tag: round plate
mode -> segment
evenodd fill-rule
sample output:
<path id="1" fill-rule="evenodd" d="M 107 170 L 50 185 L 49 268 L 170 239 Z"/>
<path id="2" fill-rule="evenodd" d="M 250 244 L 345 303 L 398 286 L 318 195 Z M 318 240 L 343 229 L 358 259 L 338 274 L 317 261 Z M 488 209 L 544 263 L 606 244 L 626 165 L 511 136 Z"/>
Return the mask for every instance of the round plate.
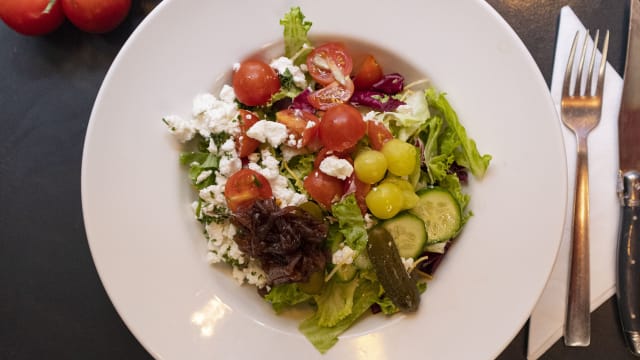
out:
<path id="1" fill-rule="evenodd" d="M 178 164 L 179 146 L 160 119 L 167 114 L 189 115 L 193 96 L 202 92 L 217 92 L 233 64 L 252 53 L 281 42 L 282 30 L 279 20 L 292 4 L 287 1 L 261 1 L 165 0 L 147 17 L 124 46 L 107 75 L 95 103 L 86 136 L 82 168 L 82 200 L 86 230 L 93 258 L 107 293 L 130 330 L 154 357 L 166 359 L 256 358 L 269 359 L 397 359 L 424 356 L 431 358 L 492 358 L 498 355 L 524 324 L 549 275 L 559 244 L 566 204 L 566 166 L 559 122 L 546 86 L 531 56 L 509 26 L 484 1 L 460 0 L 397 1 L 391 6 L 373 6 L 369 1 L 302 1 L 298 3 L 312 25 L 311 36 L 347 39 L 354 44 L 369 44 L 386 55 L 379 59 L 386 71 L 415 71 L 429 78 L 447 96 L 482 153 L 490 153 L 494 158 L 485 178 L 470 185 L 472 217 L 423 296 L 420 311 L 412 316 L 369 316 L 345 333 L 335 347 L 321 356 L 298 331 L 296 315 L 277 316 L 250 286 L 239 287 L 223 267 L 212 267 L 205 262 L 206 244 L 189 206 L 196 194 L 190 189 L 185 169 Z"/>

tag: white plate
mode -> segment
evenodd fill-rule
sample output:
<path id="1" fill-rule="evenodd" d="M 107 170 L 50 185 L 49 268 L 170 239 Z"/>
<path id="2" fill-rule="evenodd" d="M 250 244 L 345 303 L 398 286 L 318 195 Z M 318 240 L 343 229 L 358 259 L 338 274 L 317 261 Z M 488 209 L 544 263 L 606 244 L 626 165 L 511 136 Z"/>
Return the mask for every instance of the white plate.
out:
<path id="1" fill-rule="evenodd" d="M 566 205 L 565 160 L 559 122 L 541 74 L 518 37 L 485 2 L 468 0 L 395 1 L 380 7 L 368 1 L 301 1 L 302 10 L 313 23 L 313 36 L 338 36 L 373 45 L 382 52 L 400 57 L 404 63 L 382 56 L 381 62 L 387 71 L 419 71 L 449 95 L 449 99 L 482 152 L 494 155 L 488 176 L 471 186 L 473 217 L 425 293 L 419 313 L 414 316 L 370 317 L 350 329 L 326 355 L 321 356 L 296 329 L 297 321 L 288 317 L 277 317 L 250 287 L 239 287 L 224 270 L 205 264 L 205 245 L 200 228 L 190 213 L 190 202 L 195 197 L 177 160 L 179 147 L 160 119 L 171 112 L 188 116 L 194 94 L 217 90 L 232 64 L 264 46 L 282 40 L 279 20 L 294 1 L 260 1 L 164 0 L 130 37 L 109 71 L 94 106 L 86 138 L 82 168 L 82 195 L 85 225 L 93 258 L 103 283 L 115 307 L 131 331 L 153 356 L 164 359 L 302 359 L 398 359 L 425 356 L 432 358 L 492 358 L 498 355 L 524 324 L 547 279 L 558 248 Z"/>

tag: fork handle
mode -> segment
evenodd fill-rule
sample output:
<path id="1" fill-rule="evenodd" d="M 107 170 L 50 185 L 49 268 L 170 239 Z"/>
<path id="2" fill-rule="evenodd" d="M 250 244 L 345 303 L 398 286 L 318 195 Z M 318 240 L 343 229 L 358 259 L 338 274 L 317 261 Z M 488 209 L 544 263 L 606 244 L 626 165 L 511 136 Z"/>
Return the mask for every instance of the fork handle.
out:
<path id="1" fill-rule="evenodd" d="M 620 222 L 617 265 L 617 294 L 618 308 L 623 332 L 628 346 L 633 354 L 640 355 L 640 235 L 640 172 L 634 171 L 629 171 L 621 175 L 621 188 L 619 193 L 621 204 L 621 218 Z"/>
<path id="2" fill-rule="evenodd" d="M 567 309 L 564 338 L 565 346 L 588 346 L 590 342 L 590 266 L 589 243 L 589 183 L 588 170 L 587 139 L 583 136 L 578 136 L 577 145 L 576 180 L 572 229 L 572 246 L 570 268 L 569 288 L 567 302 Z"/>

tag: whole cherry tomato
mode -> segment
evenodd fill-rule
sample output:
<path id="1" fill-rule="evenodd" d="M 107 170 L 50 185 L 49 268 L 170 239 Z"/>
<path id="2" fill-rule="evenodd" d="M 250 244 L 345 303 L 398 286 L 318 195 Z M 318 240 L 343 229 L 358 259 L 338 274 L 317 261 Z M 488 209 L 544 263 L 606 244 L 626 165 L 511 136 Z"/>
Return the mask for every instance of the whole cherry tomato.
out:
<path id="1" fill-rule="evenodd" d="M 17 32 L 26 35 L 42 35 L 51 32 L 60 26 L 65 19 L 60 0 L 0 0 L 0 18 L 11 28 Z"/>
<path id="2" fill-rule="evenodd" d="M 344 151 L 353 147 L 365 134 L 367 130 L 367 126 L 362 117 L 361 113 L 353 106 L 346 104 L 338 104 L 328 109 L 322 117 L 319 129 L 319 137 L 320 141 L 327 149 L 335 151 Z"/>
<path id="3" fill-rule="evenodd" d="M 279 91 L 281 86 L 279 78 L 276 72 L 267 64 L 258 60 L 247 60 L 239 64 L 238 68 L 234 71 L 232 82 L 236 97 L 242 103 L 249 106 L 257 106 L 264 105 L 270 100 L 272 95 Z"/>
<path id="4" fill-rule="evenodd" d="M 67 17 L 75 26 L 84 31 L 91 33 L 104 33 L 115 29 L 126 17 L 131 7 L 131 0 L 61 0 L 64 13 Z"/>

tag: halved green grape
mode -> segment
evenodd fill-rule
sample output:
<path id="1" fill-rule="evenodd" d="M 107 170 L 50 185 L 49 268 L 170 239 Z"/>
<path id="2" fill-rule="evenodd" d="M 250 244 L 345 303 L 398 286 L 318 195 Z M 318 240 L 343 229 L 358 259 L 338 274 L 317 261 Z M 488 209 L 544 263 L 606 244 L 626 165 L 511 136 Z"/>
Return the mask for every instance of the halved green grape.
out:
<path id="1" fill-rule="evenodd" d="M 402 190 L 397 186 L 391 183 L 383 183 L 371 189 L 365 199 L 366 205 L 374 216 L 381 219 L 388 219 L 396 215 L 404 207 L 404 200 Z"/>
<path id="2" fill-rule="evenodd" d="M 355 173 L 359 180 L 369 184 L 373 184 L 381 180 L 384 176 L 387 170 L 387 161 L 383 153 L 375 150 L 364 150 L 355 157 L 354 166 Z"/>
<path id="3" fill-rule="evenodd" d="M 406 176 L 412 173 L 416 166 L 416 155 L 417 151 L 414 146 L 398 139 L 393 139 L 386 142 L 383 146 L 381 150 L 387 161 L 389 173 L 390 172 L 395 175 L 402 176 Z"/>

